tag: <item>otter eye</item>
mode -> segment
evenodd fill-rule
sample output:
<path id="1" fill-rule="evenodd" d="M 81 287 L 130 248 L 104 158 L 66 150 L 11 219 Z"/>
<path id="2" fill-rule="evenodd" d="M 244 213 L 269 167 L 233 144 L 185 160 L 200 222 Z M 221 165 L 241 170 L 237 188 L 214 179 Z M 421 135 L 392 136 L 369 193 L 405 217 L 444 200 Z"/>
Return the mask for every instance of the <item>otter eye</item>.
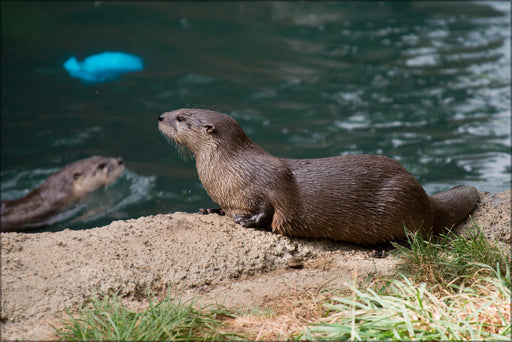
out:
<path id="1" fill-rule="evenodd" d="M 106 163 L 102 163 L 98 165 L 98 169 L 104 169 L 106 167 Z"/>
<path id="2" fill-rule="evenodd" d="M 179 116 L 175 119 L 179 122 L 185 121 L 184 120 L 182 116 L 181 116 Z"/>

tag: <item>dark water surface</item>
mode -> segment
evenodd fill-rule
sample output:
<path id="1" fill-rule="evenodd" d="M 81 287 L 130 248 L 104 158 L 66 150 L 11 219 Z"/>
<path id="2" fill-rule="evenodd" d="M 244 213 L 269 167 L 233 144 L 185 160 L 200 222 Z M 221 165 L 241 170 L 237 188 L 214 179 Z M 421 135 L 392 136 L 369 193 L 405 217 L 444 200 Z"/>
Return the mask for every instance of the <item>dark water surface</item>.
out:
<path id="1" fill-rule="evenodd" d="M 199 207 L 215 207 L 198 181 L 193 159 L 184 160 L 157 130 L 157 117 L 161 113 L 183 107 L 209 108 L 234 116 L 253 140 L 277 157 L 308 158 L 360 153 L 382 154 L 399 160 L 431 194 L 458 184 L 471 184 L 481 190 L 496 192 L 510 189 L 510 7 L 509 3 L 439 2 L 317 2 L 134 2 L 116 3 L 94 2 L 1 2 L 2 22 L 1 192 L 3 200 L 22 196 L 67 163 L 96 154 L 123 157 L 128 171 L 106 190 L 100 190 L 69 211 L 69 218 L 51 229 L 81 229 L 106 224 L 115 219 L 134 218 L 145 215 L 178 211 L 196 212 Z M 122 51 L 140 56 L 146 65 L 144 71 L 123 75 L 119 80 L 101 84 L 87 84 L 68 75 L 61 64 L 71 56 L 82 58 L 105 51 Z"/>

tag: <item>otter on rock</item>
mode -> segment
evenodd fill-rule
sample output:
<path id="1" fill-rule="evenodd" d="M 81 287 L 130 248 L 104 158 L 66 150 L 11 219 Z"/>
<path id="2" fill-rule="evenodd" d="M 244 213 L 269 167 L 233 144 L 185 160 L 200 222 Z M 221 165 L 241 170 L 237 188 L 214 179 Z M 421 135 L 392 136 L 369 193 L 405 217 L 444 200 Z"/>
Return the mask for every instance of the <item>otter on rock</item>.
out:
<path id="1" fill-rule="evenodd" d="M 272 156 L 248 138 L 236 120 L 227 115 L 212 111 L 196 109 L 180 109 L 159 115 L 159 130 L 167 137 L 191 151 L 195 159 L 198 175 L 208 194 L 227 214 L 244 227 L 269 227 L 274 232 L 292 236 L 310 238 L 325 238 L 364 245 L 377 244 L 406 237 L 404 227 L 411 231 L 419 231 L 424 234 L 435 234 L 460 222 L 474 209 L 479 198 L 478 191 L 472 186 L 458 186 L 429 197 L 415 178 L 397 161 L 383 156 L 373 155 L 351 155 L 314 159 L 285 159 Z"/>
<path id="2" fill-rule="evenodd" d="M 15 200 L 1 202 L 1 211 L 0 224 L 2 232 L 22 231 L 35 229 L 46 224 L 51 217 L 56 215 L 87 195 L 87 194 L 111 183 L 119 177 L 124 170 L 124 164 L 121 158 L 110 158 L 99 156 L 93 156 L 70 164 L 53 174 L 38 187 L 23 197 Z"/>

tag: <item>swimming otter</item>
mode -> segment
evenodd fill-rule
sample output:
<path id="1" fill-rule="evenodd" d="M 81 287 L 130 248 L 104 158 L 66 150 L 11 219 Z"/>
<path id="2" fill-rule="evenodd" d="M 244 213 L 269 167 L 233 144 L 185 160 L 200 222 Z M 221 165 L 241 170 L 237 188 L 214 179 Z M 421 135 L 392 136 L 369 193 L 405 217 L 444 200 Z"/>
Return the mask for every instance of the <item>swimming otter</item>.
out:
<path id="1" fill-rule="evenodd" d="M 474 209 L 479 198 L 477 190 L 469 186 L 459 186 L 429 197 L 414 177 L 397 161 L 379 155 L 350 155 L 316 159 L 285 159 L 272 156 L 248 138 L 236 120 L 226 115 L 212 111 L 196 109 L 181 109 L 159 115 L 159 130 L 166 136 L 191 151 L 194 156 L 199 177 L 208 194 L 229 215 L 233 216 L 235 221 L 245 227 L 271 227 L 272 231 L 290 236 L 313 238 L 326 238 L 365 245 L 382 243 L 405 237 L 404 225 L 408 230 L 428 233 L 438 233 L 462 220 Z"/>
<path id="2" fill-rule="evenodd" d="M 33 230 L 43 225 L 52 217 L 87 195 L 87 194 L 111 183 L 121 175 L 124 169 L 124 164 L 121 158 L 108 158 L 100 156 L 93 156 L 70 164 L 53 174 L 38 187 L 23 197 L 15 200 L 1 202 L 1 212 L 0 223 L 2 232 Z"/>

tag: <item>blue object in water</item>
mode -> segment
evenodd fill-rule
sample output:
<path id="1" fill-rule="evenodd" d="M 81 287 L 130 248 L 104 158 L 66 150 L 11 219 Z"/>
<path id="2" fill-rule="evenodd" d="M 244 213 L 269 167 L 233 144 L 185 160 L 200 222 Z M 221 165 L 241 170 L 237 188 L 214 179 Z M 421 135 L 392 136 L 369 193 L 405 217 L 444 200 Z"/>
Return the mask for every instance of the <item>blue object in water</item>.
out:
<path id="1" fill-rule="evenodd" d="M 121 74 L 127 72 L 138 71 L 143 69 L 143 61 L 137 56 L 120 52 L 105 52 L 99 54 L 93 55 L 84 59 L 83 61 L 79 62 L 74 56 L 69 58 L 63 65 L 65 69 L 69 72 L 70 76 L 78 78 L 88 82 L 99 83 L 116 79 Z"/>

